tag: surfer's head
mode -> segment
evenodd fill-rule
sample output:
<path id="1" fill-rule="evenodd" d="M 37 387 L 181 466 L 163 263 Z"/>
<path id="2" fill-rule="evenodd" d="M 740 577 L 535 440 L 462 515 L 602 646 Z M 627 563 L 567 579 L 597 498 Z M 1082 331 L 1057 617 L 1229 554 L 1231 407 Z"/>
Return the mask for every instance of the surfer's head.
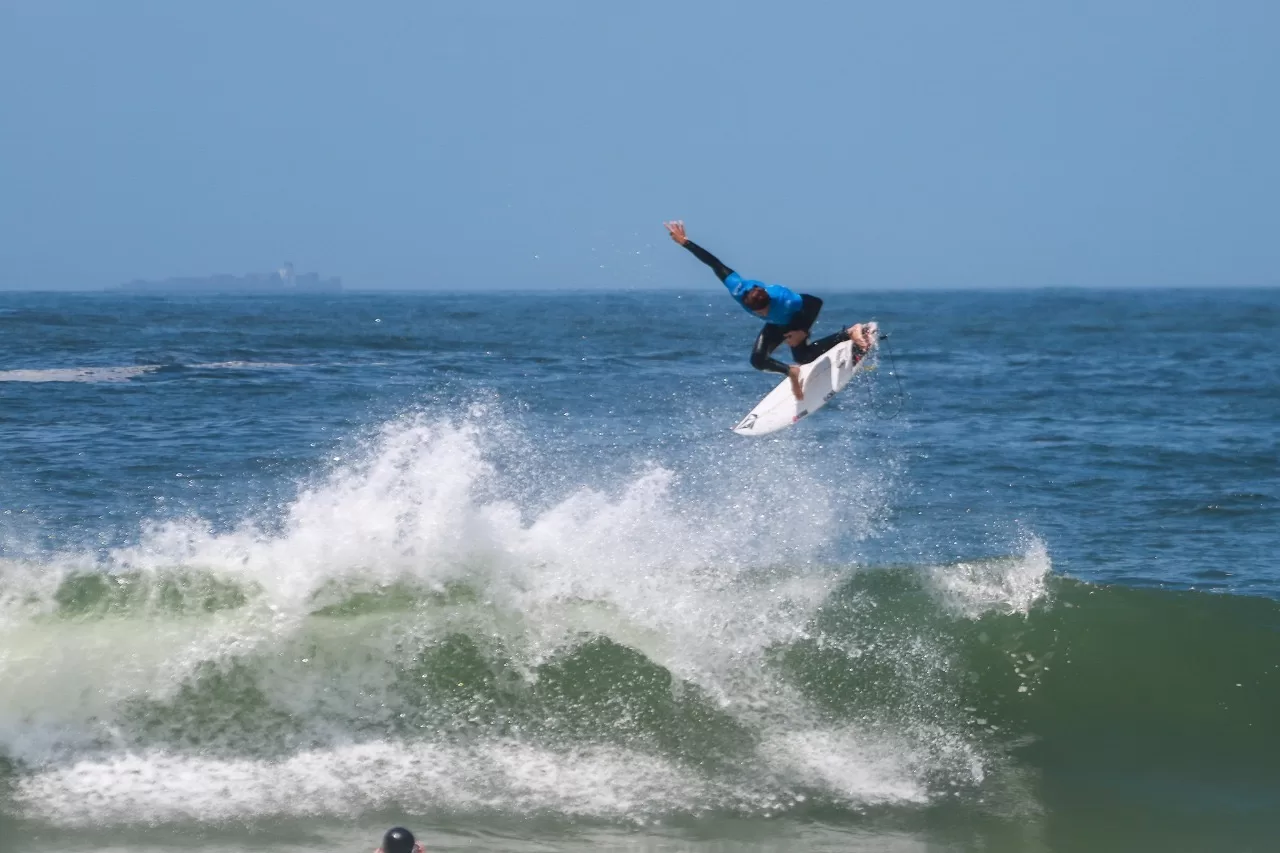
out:
<path id="1" fill-rule="evenodd" d="M 380 849 L 381 853 L 415 853 L 415 850 L 422 850 L 421 846 L 417 844 L 411 831 L 402 827 L 394 827 L 385 833 Z"/>
<path id="2" fill-rule="evenodd" d="M 750 311 L 760 311 L 768 308 L 770 301 L 769 295 L 763 287 L 757 286 L 753 286 L 743 297 L 743 303 Z"/>

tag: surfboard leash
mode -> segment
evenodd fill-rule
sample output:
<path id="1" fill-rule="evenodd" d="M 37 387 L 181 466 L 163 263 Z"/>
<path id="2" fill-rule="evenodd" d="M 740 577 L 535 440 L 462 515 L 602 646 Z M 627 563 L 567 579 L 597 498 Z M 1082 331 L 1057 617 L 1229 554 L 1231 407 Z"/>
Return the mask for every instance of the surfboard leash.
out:
<path id="1" fill-rule="evenodd" d="M 884 348 L 889 357 L 890 363 L 890 372 L 894 377 L 897 384 L 898 391 L 897 398 L 898 404 L 892 413 L 886 416 L 877 412 L 876 417 L 880 420 L 891 420 L 896 418 L 901 412 L 905 403 L 905 393 L 903 389 L 899 373 L 896 367 L 896 361 L 893 356 L 892 349 L 886 343 L 889 337 L 888 333 L 880 333 L 877 341 L 885 344 Z"/>

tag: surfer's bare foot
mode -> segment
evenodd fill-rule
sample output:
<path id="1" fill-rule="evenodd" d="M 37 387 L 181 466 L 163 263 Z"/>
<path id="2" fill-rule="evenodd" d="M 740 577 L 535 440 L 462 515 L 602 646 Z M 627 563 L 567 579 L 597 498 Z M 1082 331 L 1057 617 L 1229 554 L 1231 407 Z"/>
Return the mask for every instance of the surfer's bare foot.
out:
<path id="1" fill-rule="evenodd" d="M 788 375 L 793 395 L 797 400 L 803 400 L 803 384 L 801 378 L 799 365 L 791 365 L 788 371 Z"/>
<path id="2" fill-rule="evenodd" d="M 684 245 L 688 239 L 686 235 L 683 221 L 671 221 L 664 224 L 673 240 L 679 244 Z"/>

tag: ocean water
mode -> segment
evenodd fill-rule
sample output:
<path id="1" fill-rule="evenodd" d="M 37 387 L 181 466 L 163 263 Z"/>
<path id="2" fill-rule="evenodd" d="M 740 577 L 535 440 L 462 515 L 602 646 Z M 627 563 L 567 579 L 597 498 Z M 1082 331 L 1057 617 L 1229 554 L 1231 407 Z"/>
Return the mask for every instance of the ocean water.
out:
<path id="1" fill-rule="evenodd" d="M 368 851 L 390 824 L 409 825 L 433 851 L 1275 851 L 1280 820 L 1280 290 L 829 294 L 817 332 L 874 317 L 888 334 L 873 369 L 820 412 L 775 437 L 748 440 L 727 431 L 772 385 L 746 363 L 757 325 L 712 285 L 701 291 L 616 294 L 351 294 L 333 297 L 185 299 L 97 294 L 0 293 L 0 851 Z"/>

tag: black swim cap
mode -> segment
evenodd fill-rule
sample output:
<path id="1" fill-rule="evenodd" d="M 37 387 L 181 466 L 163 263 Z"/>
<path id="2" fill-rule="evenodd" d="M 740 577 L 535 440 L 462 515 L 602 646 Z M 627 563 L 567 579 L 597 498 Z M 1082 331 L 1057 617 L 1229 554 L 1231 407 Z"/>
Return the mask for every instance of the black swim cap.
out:
<path id="1" fill-rule="evenodd" d="M 415 837 L 408 829 L 401 827 L 394 827 L 385 833 L 382 844 L 383 853 L 413 853 L 415 846 Z"/>

